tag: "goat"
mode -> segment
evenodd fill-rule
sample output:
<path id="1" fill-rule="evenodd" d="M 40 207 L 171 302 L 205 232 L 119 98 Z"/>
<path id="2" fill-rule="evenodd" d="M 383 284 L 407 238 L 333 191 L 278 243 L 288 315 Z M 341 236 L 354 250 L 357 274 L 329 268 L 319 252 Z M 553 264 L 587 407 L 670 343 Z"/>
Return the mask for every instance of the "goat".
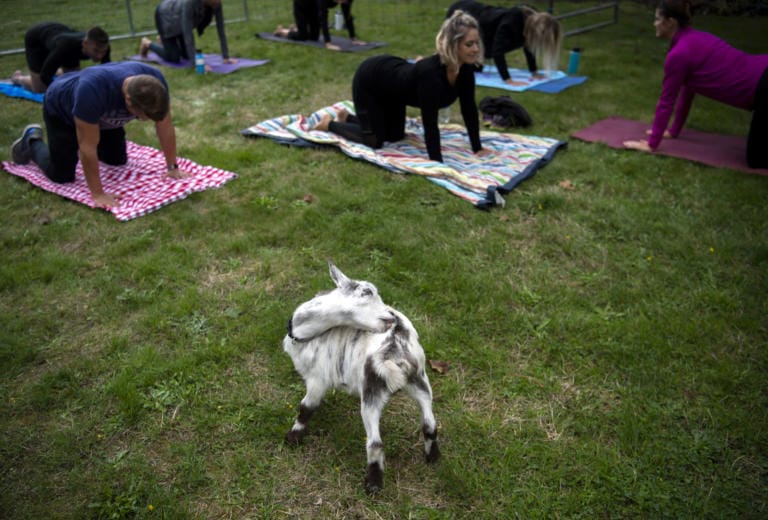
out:
<path id="1" fill-rule="evenodd" d="M 369 282 L 349 279 L 329 260 L 330 275 L 337 288 L 319 294 L 296 309 L 288 323 L 288 331 L 283 340 L 283 349 L 291 358 L 297 371 L 306 382 L 306 394 L 301 401 L 298 416 L 286 438 L 289 444 L 299 444 L 306 433 L 308 422 L 330 388 L 341 388 L 360 397 L 361 413 L 366 433 L 367 468 L 364 487 L 368 493 L 378 492 L 383 488 L 384 451 L 379 429 L 379 424 L 383 408 L 394 393 L 402 389 L 417 402 L 420 408 L 426 461 L 432 463 L 441 458 L 437 440 L 437 427 L 432 408 L 432 391 L 425 368 L 425 354 L 418 340 L 418 335 L 409 319 L 398 311 L 384 304 L 375 286 Z"/>

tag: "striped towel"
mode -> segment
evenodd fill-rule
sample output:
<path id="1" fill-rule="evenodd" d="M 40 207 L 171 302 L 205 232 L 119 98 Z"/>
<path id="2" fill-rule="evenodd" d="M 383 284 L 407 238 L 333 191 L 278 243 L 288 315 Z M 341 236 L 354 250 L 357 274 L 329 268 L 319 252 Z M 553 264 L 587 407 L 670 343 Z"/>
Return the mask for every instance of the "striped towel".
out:
<path id="1" fill-rule="evenodd" d="M 459 197 L 485 209 L 505 202 L 502 197 L 522 181 L 531 176 L 552 158 L 556 150 L 567 143 L 555 139 L 493 132 L 481 132 L 482 145 L 494 153 L 484 157 L 477 156 L 472 152 L 465 128 L 459 125 L 441 125 L 442 163 L 430 160 L 426 151 L 422 126 L 419 120 L 407 117 L 404 139 L 384 146 L 377 150 L 345 139 L 335 134 L 310 130 L 324 114 L 334 115 L 342 108 L 354 113 L 352 101 L 343 101 L 317 111 L 310 116 L 288 115 L 266 120 L 240 132 L 249 137 L 267 137 L 284 144 L 315 147 L 326 145 L 335 146 L 351 157 L 365 160 L 393 172 L 422 175 Z"/>
<path id="2" fill-rule="evenodd" d="M 100 163 L 100 174 L 104 191 L 121 196 L 119 207 L 107 209 L 120 221 L 127 221 L 147 214 L 175 201 L 183 199 L 192 193 L 218 187 L 237 176 L 233 173 L 208 166 L 201 166 L 187 159 L 179 158 L 178 163 L 181 169 L 191 174 L 189 179 L 172 179 L 166 175 L 166 165 L 163 153 L 157 149 L 139 145 L 129 141 L 127 144 L 128 162 L 121 166 L 111 166 Z M 71 183 L 59 184 L 50 181 L 35 164 L 20 165 L 10 162 L 3 161 L 2 166 L 8 172 L 23 178 L 42 189 L 81 203 L 93 208 L 94 204 L 83 174 L 81 166 L 78 162 L 75 181 Z"/>

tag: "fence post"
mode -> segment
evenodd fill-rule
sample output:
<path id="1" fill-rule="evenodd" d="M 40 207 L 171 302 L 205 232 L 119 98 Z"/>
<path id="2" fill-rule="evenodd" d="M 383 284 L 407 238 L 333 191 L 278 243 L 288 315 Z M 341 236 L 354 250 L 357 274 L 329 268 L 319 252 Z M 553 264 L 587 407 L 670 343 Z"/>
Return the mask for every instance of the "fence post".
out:
<path id="1" fill-rule="evenodd" d="M 132 13 L 131 4 L 130 0 L 125 0 L 127 14 L 128 18 L 129 26 L 129 32 L 131 36 L 135 36 L 135 29 L 134 29 Z"/>

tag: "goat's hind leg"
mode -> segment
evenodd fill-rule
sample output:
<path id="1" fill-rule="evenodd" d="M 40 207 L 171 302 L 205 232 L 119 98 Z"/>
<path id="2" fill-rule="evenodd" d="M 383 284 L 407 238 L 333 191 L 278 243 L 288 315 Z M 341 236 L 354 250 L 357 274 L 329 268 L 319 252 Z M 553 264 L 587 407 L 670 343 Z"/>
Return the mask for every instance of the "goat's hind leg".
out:
<path id="1" fill-rule="evenodd" d="M 384 448 L 379 429 L 381 415 L 389 396 L 384 392 L 370 392 L 366 391 L 362 400 L 361 413 L 366 433 L 367 468 L 366 470 L 365 485 L 366 490 L 370 495 L 379 491 L 383 488 L 384 462 Z"/>
<path id="2" fill-rule="evenodd" d="M 301 401 L 299 409 L 299 414 L 292 427 L 285 437 L 287 443 L 296 445 L 300 443 L 305 435 L 307 430 L 307 423 L 320 405 L 327 390 L 326 386 L 307 383 L 307 391 L 304 397 Z"/>
<path id="3" fill-rule="evenodd" d="M 430 384 L 426 375 L 423 371 L 415 381 L 411 382 L 405 387 L 405 391 L 417 402 L 421 410 L 422 428 L 422 432 L 424 436 L 425 446 L 424 444 L 426 462 L 431 463 L 437 462 L 440 458 L 441 454 L 437 440 L 437 426 L 432 407 L 432 392 Z"/>

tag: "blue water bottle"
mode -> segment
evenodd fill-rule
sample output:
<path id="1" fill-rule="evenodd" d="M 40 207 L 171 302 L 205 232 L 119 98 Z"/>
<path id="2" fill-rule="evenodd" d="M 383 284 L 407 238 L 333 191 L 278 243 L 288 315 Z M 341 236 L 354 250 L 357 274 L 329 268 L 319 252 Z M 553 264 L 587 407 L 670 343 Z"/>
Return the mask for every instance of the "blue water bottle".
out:
<path id="1" fill-rule="evenodd" d="M 581 50 L 580 48 L 574 48 L 570 51 L 569 58 L 567 74 L 572 76 L 578 72 Z"/>
<path id="2" fill-rule="evenodd" d="M 203 74 L 205 71 L 205 65 L 204 56 L 201 50 L 197 48 L 195 58 L 195 66 L 197 74 Z"/>

